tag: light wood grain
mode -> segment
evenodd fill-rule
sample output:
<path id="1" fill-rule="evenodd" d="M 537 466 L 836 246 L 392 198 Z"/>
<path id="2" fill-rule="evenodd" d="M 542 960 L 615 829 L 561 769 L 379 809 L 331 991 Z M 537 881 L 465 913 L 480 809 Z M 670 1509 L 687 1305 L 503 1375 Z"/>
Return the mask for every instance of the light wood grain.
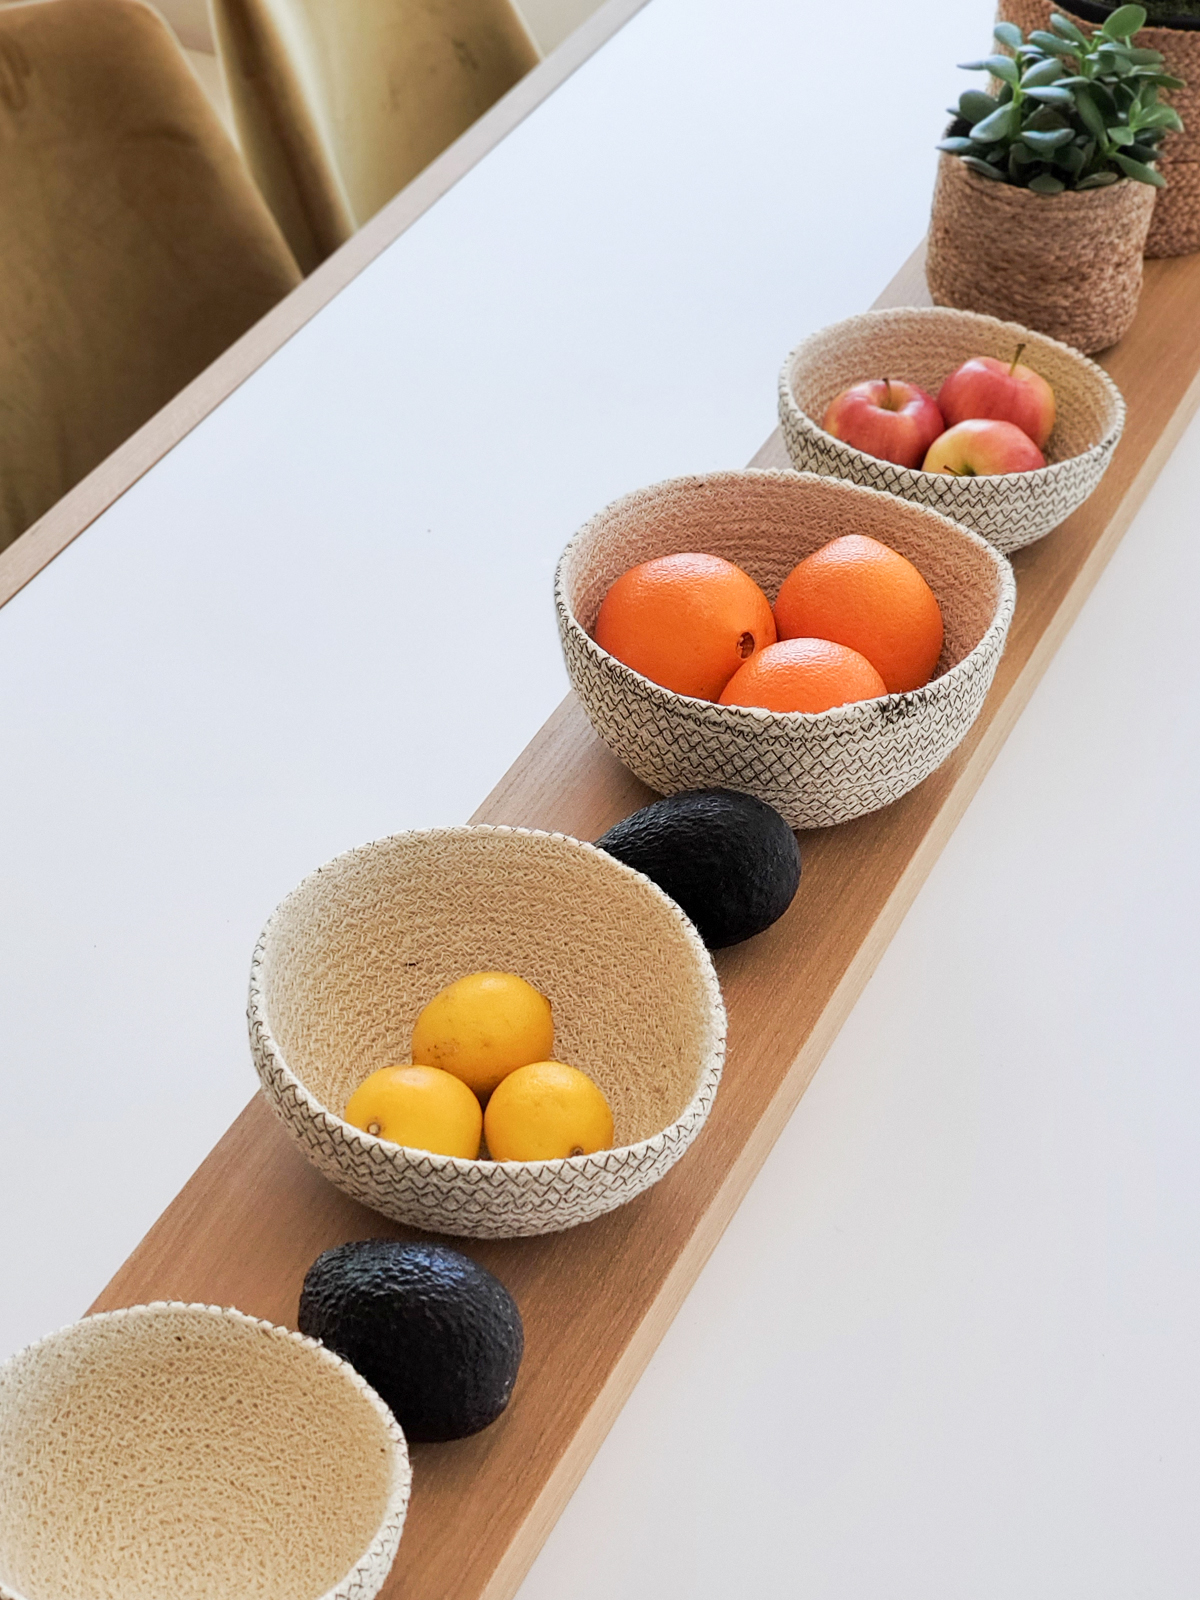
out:
<path id="1" fill-rule="evenodd" d="M 0 553 L 0 607 L 7 603 L 334 298 L 643 8 L 648 0 L 608 0 L 540 64 L 312 274 L 14 542 Z"/>
<path id="2" fill-rule="evenodd" d="M 1095 497 L 1050 538 L 1017 554 L 1019 600 L 1009 645 L 984 713 L 966 742 L 943 768 L 897 805 L 850 825 L 803 836 L 804 877 L 786 918 L 758 939 L 717 957 L 730 1018 L 730 1053 L 724 1081 L 709 1126 L 687 1159 L 643 1199 L 605 1219 L 557 1238 L 469 1245 L 468 1249 L 510 1285 L 526 1319 L 527 1355 L 511 1410 L 489 1432 L 454 1445 L 417 1447 L 413 1509 L 387 1596 L 400 1600 L 506 1600 L 514 1591 L 798 1101 L 924 879 L 1200 399 L 1200 257 L 1149 263 L 1146 297 L 1135 330 L 1104 361 L 1130 402 L 1128 432 Z M 293 1325 L 304 1270 L 321 1250 L 346 1239 L 406 1233 L 352 1203 L 308 1166 L 258 1099 L 244 1113 L 99 1299 L 96 1310 L 164 1297 L 216 1302 Z M 648 797 L 597 741 L 574 700 L 567 698 L 478 811 L 476 820 L 532 825 L 593 837 Z M 878 303 L 921 303 L 925 298 L 919 252 Z M 777 434 L 754 459 L 758 465 L 784 465 Z"/>

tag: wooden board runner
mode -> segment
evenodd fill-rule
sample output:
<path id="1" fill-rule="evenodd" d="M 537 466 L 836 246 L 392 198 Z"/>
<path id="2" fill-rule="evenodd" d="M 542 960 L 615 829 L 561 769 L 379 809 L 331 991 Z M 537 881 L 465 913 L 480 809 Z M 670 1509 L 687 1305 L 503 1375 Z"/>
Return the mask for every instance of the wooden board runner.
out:
<path id="1" fill-rule="evenodd" d="M 651 1193 L 607 1218 L 556 1237 L 464 1246 L 511 1287 L 525 1316 L 526 1356 L 510 1411 L 489 1431 L 459 1443 L 414 1448 L 415 1486 L 410 1517 L 385 1597 L 408 1600 L 506 1600 L 518 1585 L 761 1165 L 1084 600 L 1200 401 L 1200 256 L 1147 264 L 1147 289 L 1135 328 L 1103 361 L 1129 401 L 1128 427 L 1111 469 L 1091 501 L 1050 537 L 1016 555 L 1019 598 L 1008 647 L 984 711 L 966 742 L 940 770 L 898 804 L 857 822 L 803 837 L 803 883 L 787 916 L 761 938 L 717 956 L 730 1022 L 728 1065 L 711 1120 L 692 1152 Z M 95 1310 L 161 1299 L 214 1302 L 294 1327 L 302 1277 L 317 1253 L 341 1241 L 407 1233 L 349 1200 L 311 1169 L 261 1099 L 253 1101 L 99 1298 Z M 554 829 L 592 839 L 649 795 L 598 743 L 573 698 L 566 700 L 472 819 Z M 928 304 L 919 252 L 877 303 Z M 777 433 L 753 464 L 787 465 Z"/>

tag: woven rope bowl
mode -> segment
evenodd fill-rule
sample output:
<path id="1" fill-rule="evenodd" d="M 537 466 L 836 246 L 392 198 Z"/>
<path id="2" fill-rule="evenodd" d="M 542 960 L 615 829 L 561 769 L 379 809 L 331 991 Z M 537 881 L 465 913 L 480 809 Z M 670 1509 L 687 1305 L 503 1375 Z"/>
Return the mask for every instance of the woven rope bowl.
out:
<path id="1" fill-rule="evenodd" d="M 386 1406 L 347 1363 L 307 1338 L 232 1311 L 209 1306 L 159 1303 L 87 1318 L 25 1349 L 0 1368 L 0 1593 L 4 1600 L 319 1600 L 372 1600 L 384 1583 L 399 1545 L 409 1496 L 410 1472 L 404 1437 Z"/>
<path id="2" fill-rule="evenodd" d="M 1125 407 L 1119 391 L 1102 368 L 1072 348 L 1020 326 L 980 314 L 944 308 L 915 308 L 867 312 L 813 334 L 790 355 L 779 378 L 779 413 L 788 454 L 796 469 L 834 476 L 924 504 L 980 534 L 1007 554 L 1046 535 L 1082 504 L 1095 489 L 1108 466 L 1124 427 Z M 943 380 L 964 361 L 979 355 L 1010 361 L 1021 342 L 1027 347 L 1022 357 L 1055 388 L 1057 424 L 1046 451 L 1047 467 L 1030 473 L 969 477 L 924 473 L 879 460 L 826 433 L 819 423 L 831 401 L 843 390 L 867 378 L 888 377 L 912 381 L 936 397 Z"/>
<path id="3" fill-rule="evenodd" d="M 897 800 L 931 773 L 957 746 L 978 714 L 999 662 L 1015 600 L 1015 583 L 1008 562 L 980 537 L 926 508 L 832 478 L 803 474 L 746 470 L 670 481 L 623 498 L 590 522 L 563 551 L 555 580 L 560 637 L 572 685 L 597 733 L 627 767 L 660 794 L 713 785 L 745 791 L 771 804 L 796 828 L 831 825 L 854 819 Z M 717 705 L 664 689 L 605 653 L 591 636 L 604 594 L 620 574 L 646 560 L 677 552 L 700 551 L 722 556 L 749 572 L 773 602 L 783 579 L 803 557 L 845 534 L 866 534 L 896 549 L 918 567 L 940 601 L 946 640 L 933 680 L 923 688 L 810 715 Z"/>
<path id="4" fill-rule="evenodd" d="M 251 973 L 249 1019 L 252 1053 L 268 1099 L 304 1152 L 325 1176 L 356 1199 L 395 1220 L 438 1232 L 486 1239 L 560 1232 L 635 1199 L 665 1174 L 695 1140 L 714 1101 L 724 1056 L 725 1014 L 713 964 L 691 922 L 655 884 L 591 845 L 559 835 L 510 828 L 464 827 L 396 835 L 339 857 L 307 878 L 276 910 L 257 947 Z M 463 1160 L 397 1146 L 347 1125 L 341 1114 L 351 1093 L 372 1071 L 409 1058 L 412 1027 L 421 1009 L 445 984 L 480 969 L 517 972 L 548 996 L 553 1007 L 556 1057 L 593 1076 L 614 1110 L 615 1145 L 592 1155 L 526 1162 Z"/>

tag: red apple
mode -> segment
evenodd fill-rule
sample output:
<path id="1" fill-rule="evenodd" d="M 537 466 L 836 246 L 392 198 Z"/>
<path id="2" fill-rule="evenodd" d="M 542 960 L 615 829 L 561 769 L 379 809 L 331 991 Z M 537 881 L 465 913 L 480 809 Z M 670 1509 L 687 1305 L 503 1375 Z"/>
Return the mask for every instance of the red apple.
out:
<path id="1" fill-rule="evenodd" d="M 822 425 L 827 433 L 872 456 L 905 467 L 918 468 L 933 441 L 944 431 L 945 421 L 935 400 L 914 384 L 886 379 L 860 382 L 838 395 L 826 410 Z"/>
<path id="2" fill-rule="evenodd" d="M 974 358 L 964 363 L 948 376 L 939 391 L 938 404 L 949 428 L 968 419 L 988 418 L 1007 421 L 1018 427 L 1043 451 L 1055 425 L 1056 406 L 1053 388 L 1042 376 L 1019 360 L 1025 346 L 1019 345 L 1011 364 L 989 357 Z"/>
<path id="3" fill-rule="evenodd" d="M 947 430 L 931 447 L 924 461 L 923 471 L 961 476 L 979 476 L 1029 472 L 1045 466 L 1045 457 L 1025 432 L 1011 422 L 993 419 L 968 419 Z"/>

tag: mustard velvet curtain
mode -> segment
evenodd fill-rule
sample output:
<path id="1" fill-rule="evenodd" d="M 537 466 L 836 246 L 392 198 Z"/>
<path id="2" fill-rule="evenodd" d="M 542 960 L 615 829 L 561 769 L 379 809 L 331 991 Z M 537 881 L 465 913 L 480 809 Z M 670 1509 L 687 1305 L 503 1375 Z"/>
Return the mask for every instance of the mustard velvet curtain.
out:
<path id="1" fill-rule="evenodd" d="M 242 149 L 304 272 L 311 271 L 476 120 L 539 60 L 538 50 L 510 0 L 208 0 Z"/>
<path id="2" fill-rule="evenodd" d="M 44 0 L 0 8 L 0 549 L 11 542 L 275 304 L 300 280 L 290 251 L 168 28 L 142 0 Z"/>

